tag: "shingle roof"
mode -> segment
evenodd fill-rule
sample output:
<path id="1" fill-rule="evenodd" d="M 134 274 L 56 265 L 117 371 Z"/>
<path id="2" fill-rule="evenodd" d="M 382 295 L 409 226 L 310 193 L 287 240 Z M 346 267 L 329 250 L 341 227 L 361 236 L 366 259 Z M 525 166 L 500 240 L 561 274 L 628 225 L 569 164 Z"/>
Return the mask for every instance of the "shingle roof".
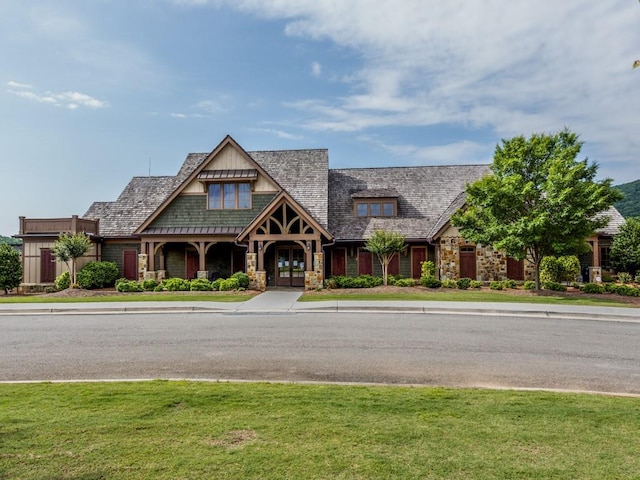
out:
<path id="1" fill-rule="evenodd" d="M 472 182 L 490 172 L 488 165 L 460 165 L 456 166 L 433 166 L 339 169 L 329 171 L 329 229 L 337 239 L 352 240 L 366 240 L 378 229 L 389 230 L 404 234 L 408 239 L 429 238 L 430 232 L 442 219 L 442 215 L 465 188 L 467 183 Z M 398 193 L 398 216 L 391 218 L 372 218 L 354 217 L 351 194 L 367 190 L 395 189 Z"/>
<path id="2" fill-rule="evenodd" d="M 328 225 L 328 151 L 324 149 L 313 149 L 311 150 L 260 151 L 247 152 L 285 191 L 309 213 L 313 216 L 318 223 L 326 229 Z"/>
<path id="3" fill-rule="evenodd" d="M 112 237 L 123 236 L 130 236 L 158 207 L 175 189 L 179 183 L 179 177 L 161 176 L 153 177 L 134 177 L 125 188 L 115 202 L 94 202 L 83 216 L 85 218 L 100 220 L 100 235 Z"/>
<path id="4" fill-rule="evenodd" d="M 604 235 L 614 235 L 618 234 L 621 226 L 625 223 L 625 219 L 618 211 L 615 207 L 610 207 L 607 211 L 595 216 L 598 218 L 604 216 L 609 216 L 609 224 L 596 232 Z"/>
<path id="5" fill-rule="evenodd" d="M 189 153 L 185 159 L 176 177 L 134 177 L 115 202 L 94 202 L 84 215 L 85 218 L 100 219 L 100 233 L 105 236 L 130 236 L 194 171 L 208 157 L 209 153 Z M 312 215 L 321 226 L 327 227 L 327 212 L 328 150 L 310 150 L 264 151 L 247 152 L 258 164 L 308 212 Z"/>
<path id="6" fill-rule="evenodd" d="M 355 192 L 351 194 L 351 198 L 396 198 L 400 196 L 397 190 L 393 188 L 388 188 L 386 189 L 367 189 Z"/>

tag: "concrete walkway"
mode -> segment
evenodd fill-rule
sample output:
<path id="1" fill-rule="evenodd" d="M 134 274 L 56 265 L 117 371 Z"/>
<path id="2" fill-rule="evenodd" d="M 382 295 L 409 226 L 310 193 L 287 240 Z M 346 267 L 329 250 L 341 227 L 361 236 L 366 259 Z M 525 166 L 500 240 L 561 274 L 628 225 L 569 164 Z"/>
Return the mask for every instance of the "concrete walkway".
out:
<path id="1" fill-rule="evenodd" d="M 366 301 L 338 300 L 303 302 L 297 301 L 303 292 L 296 290 L 271 290 L 255 296 L 244 302 L 186 301 L 148 302 L 62 303 L 0 303 L 0 315 L 32 314 L 111 313 L 197 312 L 221 312 L 241 314 L 254 313 L 300 313 L 371 312 L 402 313 L 446 314 L 462 314 L 567 318 L 609 321 L 627 321 L 640 323 L 640 308 L 608 307 L 515 303 L 455 302 L 431 301 Z"/>

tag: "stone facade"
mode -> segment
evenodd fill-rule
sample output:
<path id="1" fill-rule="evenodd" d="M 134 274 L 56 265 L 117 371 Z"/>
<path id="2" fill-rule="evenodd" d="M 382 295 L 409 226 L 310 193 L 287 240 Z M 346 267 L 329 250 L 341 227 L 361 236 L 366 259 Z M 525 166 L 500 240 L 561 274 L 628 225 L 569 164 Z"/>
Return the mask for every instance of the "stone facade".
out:
<path id="1" fill-rule="evenodd" d="M 469 247 L 474 249 L 475 259 L 475 268 L 476 274 L 474 280 L 487 281 L 499 281 L 508 279 L 507 264 L 507 256 L 504 252 L 497 250 L 490 246 L 477 245 L 464 239 L 458 235 L 456 229 L 452 228 L 442 236 L 439 243 L 440 270 L 439 271 L 441 279 L 460 279 L 460 251 L 462 247 Z M 524 280 L 535 280 L 535 267 L 533 263 L 526 261 L 524 263 Z"/>
<path id="2" fill-rule="evenodd" d="M 324 254 L 320 252 L 316 252 L 314 255 L 314 267 L 313 271 L 305 271 L 305 290 L 314 290 L 323 287 L 324 275 L 323 277 L 324 265 Z"/>

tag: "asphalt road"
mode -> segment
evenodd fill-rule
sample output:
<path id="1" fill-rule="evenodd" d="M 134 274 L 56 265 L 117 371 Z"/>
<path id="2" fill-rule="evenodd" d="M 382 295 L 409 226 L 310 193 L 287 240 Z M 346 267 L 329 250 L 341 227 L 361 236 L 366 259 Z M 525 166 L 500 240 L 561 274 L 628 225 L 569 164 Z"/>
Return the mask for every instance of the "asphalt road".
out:
<path id="1" fill-rule="evenodd" d="M 349 382 L 565 389 L 640 394 L 640 323 L 492 316 L 364 313 L 306 313 L 261 315 L 230 313 L 167 313 L 148 314 L 0 315 L 0 381 L 169 378 Z"/>

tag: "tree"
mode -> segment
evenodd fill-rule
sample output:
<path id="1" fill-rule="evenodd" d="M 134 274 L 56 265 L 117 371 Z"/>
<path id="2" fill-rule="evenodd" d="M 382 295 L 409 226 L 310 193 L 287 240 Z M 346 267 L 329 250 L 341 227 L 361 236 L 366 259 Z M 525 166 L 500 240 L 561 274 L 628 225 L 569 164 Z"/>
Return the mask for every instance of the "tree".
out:
<path id="1" fill-rule="evenodd" d="M 20 259 L 20 253 L 8 244 L 0 244 L 0 288 L 5 290 L 5 294 L 8 294 L 10 290 L 19 286 L 21 282 L 23 274 L 23 268 Z"/>
<path id="2" fill-rule="evenodd" d="M 621 193 L 611 187 L 612 179 L 595 182 L 598 164 L 575 160 L 582 147 L 577 135 L 566 129 L 554 134 L 534 134 L 529 139 L 519 136 L 501 142 L 496 148 L 490 174 L 467 186 L 466 208 L 458 211 L 452 217 L 452 224 L 457 227 L 465 238 L 480 244 L 490 245 L 516 259 L 528 258 L 535 265 L 536 289 L 540 288 L 540 262 L 544 256 L 552 255 L 577 254 L 585 251 L 587 238 L 610 221 L 606 215 L 599 215 L 621 198 Z"/>
<path id="3" fill-rule="evenodd" d="M 619 232 L 615 237 L 611 246 L 610 255 L 612 265 L 620 272 L 627 272 L 634 275 L 640 271 L 640 217 L 636 218 L 628 218 L 620 228 Z"/>
<path id="4" fill-rule="evenodd" d="M 61 234 L 56 242 L 54 242 L 52 249 L 54 256 L 60 261 L 65 262 L 71 273 L 71 282 L 72 286 L 76 284 L 77 259 L 83 256 L 91 247 L 91 242 L 88 236 L 81 232 L 79 232 L 72 235 L 66 234 Z"/>
<path id="5" fill-rule="evenodd" d="M 395 255 L 402 252 L 405 248 L 405 236 L 401 234 L 382 230 L 377 230 L 366 243 L 364 248 L 376 255 L 382 267 L 383 279 L 383 285 L 387 285 L 388 275 L 388 266 Z"/>

